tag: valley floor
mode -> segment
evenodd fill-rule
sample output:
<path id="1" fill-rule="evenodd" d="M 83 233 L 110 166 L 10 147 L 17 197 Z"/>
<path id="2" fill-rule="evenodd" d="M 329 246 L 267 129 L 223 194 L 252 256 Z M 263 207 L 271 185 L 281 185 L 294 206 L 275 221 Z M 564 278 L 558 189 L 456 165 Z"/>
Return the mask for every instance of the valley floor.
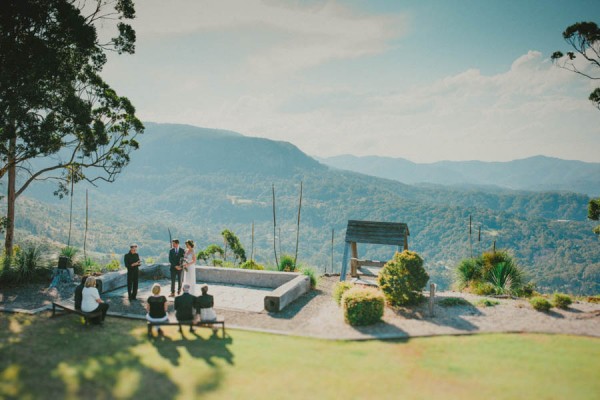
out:
<path id="1" fill-rule="evenodd" d="M 332 288 L 340 278 L 333 276 L 320 278 L 317 289 L 303 296 L 280 313 L 275 313 L 243 311 L 219 307 L 219 298 L 215 299 L 218 314 L 225 317 L 228 327 L 299 336 L 305 336 L 330 339 L 343 339 L 356 340 L 484 333 L 509 332 L 537 332 L 567 334 L 600 337 L 600 305 L 583 302 L 574 302 L 568 310 L 553 309 L 546 313 L 535 311 L 526 300 L 498 299 L 499 304 L 492 307 L 479 307 L 474 305 L 484 297 L 458 292 L 440 292 L 436 295 L 435 316 L 430 317 L 427 303 L 418 306 L 394 309 L 387 308 L 382 322 L 368 327 L 352 327 L 344 322 L 342 310 L 331 297 Z M 50 304 L 54 299 L 71 297 L 72 287 L 47 290 L 39 285 L 31 285 L 27 288 L 11 289 L 4 288 L 0 294 L 0 310 L 20 309 L 37 310 Z M 144 301 L 128 302 L 126 294 L 119 296 L 103 296 L 110 304 L 109 315 L 124 316 L 143 319 L 145 314 Z M 470 303 L 465 305 L 442 307 L 440 301 L 448 297 L 462 297 Z M 137 295 L 142 300 L 146 295 Z"/>

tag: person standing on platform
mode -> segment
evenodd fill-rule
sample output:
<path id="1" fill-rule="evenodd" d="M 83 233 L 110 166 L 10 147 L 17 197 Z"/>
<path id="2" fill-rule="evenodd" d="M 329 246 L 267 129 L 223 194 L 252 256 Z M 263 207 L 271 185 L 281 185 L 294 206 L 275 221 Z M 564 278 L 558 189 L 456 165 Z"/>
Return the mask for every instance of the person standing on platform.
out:
<path id="1" fill-rule="evenodd" d="M 169 253 L 170 270 L 171 278 L 171 292 L 169 297 L 175 297 L 175 282 L 177 279 L 178 287 L 178 296 L 181 292 L 182 279 L 182 271 L 183 267 L 182 265 L 185 252 L 179 245 L 179 239 L 172 239 L 172 247 Z"/>
<path id="2" fill-rule="evenodd" d="M 127 285 L 128 297 L 130 301 L 136 300 L 137 293 L 138 289 L 139 269 L 141 265 L 141 261 L 138 253 L 137 252 L 138 244 L 130 244 L 130 251 L 124 255 L 124 263 L 127 270 Z"/>

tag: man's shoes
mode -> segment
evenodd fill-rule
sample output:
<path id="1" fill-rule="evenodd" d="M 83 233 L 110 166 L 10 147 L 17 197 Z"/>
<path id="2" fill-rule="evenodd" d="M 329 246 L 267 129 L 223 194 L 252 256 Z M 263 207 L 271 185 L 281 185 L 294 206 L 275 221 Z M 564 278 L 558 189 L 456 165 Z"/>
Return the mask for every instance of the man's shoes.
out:
<path id="1" fill-rule="evenodd" d="M 164 331 L 163 333 L 162 329 L 159 328 L 157 332 L 158 336 L 164 336 Z"/>
<path id="2" fill-rule="evenodd" d="M 175 295 L 172 291 L 169 296 L 170 297 L 174 297 Z"/>
<path id="3" fill-rule="evenodd" d="M 195 331 L 193 327 L 190 327 L 189 331 L 190 333 L 194 333 Z"/>
<path id="4" fill-rule="evenodd" d="M 181 290 L 178 290 L 177 295 L 179 296 L 181 294 Z"/>

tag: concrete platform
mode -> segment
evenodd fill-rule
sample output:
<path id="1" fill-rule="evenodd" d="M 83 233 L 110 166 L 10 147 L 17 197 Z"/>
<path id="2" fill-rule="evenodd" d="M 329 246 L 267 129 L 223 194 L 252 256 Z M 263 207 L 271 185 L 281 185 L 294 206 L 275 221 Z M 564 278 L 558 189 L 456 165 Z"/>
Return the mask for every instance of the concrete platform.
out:
<path id="1" fill-rule="evenodd" d="M 272 292 L 273 288 L 265 288 L 237 285 L 217 283 L 208 284 L 209 290 L 209 294 L 214 295 L 215 309 L 225 309 L 250 312 L 262 312 L 264 309 L 264 299 L 266 295 Z M 151 288 L 154 283 L 159 283 L 161 286 L 161 294 L 166 296 L 170 303 L 174 298 L 168 297 L 171 283 L 169 279 L 164 279 L 158 281 L 140 280 L 138 288 L 137 299 L 144 300 L 151 296 Z M 103 297 L 119 297 L 125 299 L 127 298 L 127 287 L 121 287 L 102 294 Z M 198 292 L 202 283 L 199 281 L 196 287 Z"/>

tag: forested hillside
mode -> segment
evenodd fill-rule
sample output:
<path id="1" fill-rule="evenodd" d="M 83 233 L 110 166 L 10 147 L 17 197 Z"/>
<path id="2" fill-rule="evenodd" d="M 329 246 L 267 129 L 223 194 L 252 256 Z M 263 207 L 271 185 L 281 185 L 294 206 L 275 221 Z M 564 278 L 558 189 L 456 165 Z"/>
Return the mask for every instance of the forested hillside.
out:
<path id="1" fill-rule="evenodd" d="M 147 124 L 147 131 L 141 139 L 141 148 L 132 155 L 132 162 L 115 184 L 90 189 L 90 227 L 88 248 L 104 253 L 122 255 L 130 241 L 138 242 L 143 257 L 151 256 L 165 260 L 168 247 L 168 228 L 181 239 L 194 238 L 201 248 L 211 243 L 221 243 L 220 233 L 225 227 L 236 232 L 249 253 L 251 244 L 251 225 L 255 223 L 255 258 L 264 263 L 273 263 L 272 184 L 275 188 L 278 230 L 277 245 L 283 253 L 294 253 L 300 180 L 304 187 L 300 233 L 299 262 L 331 272 L 331 234 L 334 229 L 334 271 L 340 270 L 345 224 L 348 219 L 361 219 L 406 222 L 410 230 L 409 247 L 422 254 L 433 281 L 447 289 L 451 279 L 451 270 L 460 259 L 470 255 L 468 228 L 469 216 L 473 218 L 472 249 L 475 254 L 493 247 L 510 249 L 532 278 L 545 290 L 561 290 L 576 293 L 600 293 L 600 243 L 585 218 L 588 197 L 580 194 L 549 192 L 522 192 L 496 189 L 458 188 L 430 185 L 411 186 L 394 181 L 329 168 L 307 156 L 291 144 L 242 136 L 236 133 L 177 125 Z M 28 233 L 65 243 L 68 233 L 68 201 L 57 202 L 48 186 L 39 185 L 27 194 L 37 199 L 24 199 L 18 203 L 17 240 Z M 85 220 L 85 187 L 76 187 L 73 241 L 78 246 L 82 245 Z M 384 246 L 359 246 L 359 255 L 373 259 L 390 259 L 394 249 Z M 477 235 L 481 226 L 481 242 Z"/>

